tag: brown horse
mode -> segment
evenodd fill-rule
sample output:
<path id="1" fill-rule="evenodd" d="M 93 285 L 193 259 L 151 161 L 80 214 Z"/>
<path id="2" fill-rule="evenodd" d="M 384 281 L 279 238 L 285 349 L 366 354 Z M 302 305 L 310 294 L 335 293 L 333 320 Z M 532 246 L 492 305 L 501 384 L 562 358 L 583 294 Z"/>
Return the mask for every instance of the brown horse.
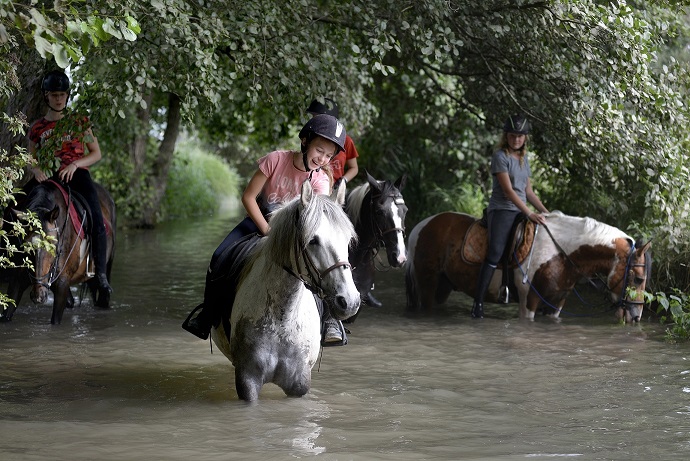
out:
<path id="1" fill-rule="evenodd" d="M 16 302 L 0 313 L 0 321 L 10 321 L 26 289 L 32 285 L 31 300 L 38 305 L 48 301 L 48 289 L 54 294 L 51 324 L 61 323 L 65 307 L 73 307 L 74 301 L 70 290 L 70 286 L 86 282 L 97 307 L 109 307 L 109 295 L 103 294 L 99 296 L 93 272 L 93 259 L 90 254 L 90 238 L 87 230 L 89 220 L 85 205 L 74 199 L 74 193 L 52 181 L 46 181 L 35 186 L 15 212 L 20 219 L 24 212 L 31 211 L 35 213 L 40 221 L 44 233 L 52 238 L 55 249 L 47 249 L 42 245 L 36 249 L 33 261 L 34 270 L 17 269 L 9 284 L 7 295 Z M 115 238 L 114 231 L 116 218 L 114 200 L 102 186 L 95 184 L 108 234 L 107 239 L 107 258 L 106 275 L 110 276 L 113 261 Z M 38 239 L 38 234 L 34 232 L 27 235 L 27 239 Z"/>
<path id="2" fill-rule="evenodd" d="M 631 323 L 638 322 L 642 315 L 645 285 L 651 269 L 650 241 L 638 248 L 631 237 L 618 229 L 590 218 L 568 216 L 558 211 L 546 215 L 547 225 L 525 230 L 524 234 L 534 241 L 518 256 L 518 250 L 511 250 L 513 279 L 517 290 L 520 318 L 533 319 L 538 307 L 547 307 L 557 318 L 568 295 L 581 278 L 602 277 L 617 306 L 617 317 Z M 407 305 L 409 310 L 431 310 L 434 305 L 444 303 L 453 289 L 474 296 L 479 271 L 486 245 L 486 228 L 482 242 L 479 230 L 474 226 L 473 240 L 465 237 L 478 219 L 462 213 L 445 212 L 427 218 L 417 224 L 411 232 L 408 244 L 409 252 L 406 273 Z M 488 291 L 486 300 L 497 301 L 503 274 L 499 264 Z"/>

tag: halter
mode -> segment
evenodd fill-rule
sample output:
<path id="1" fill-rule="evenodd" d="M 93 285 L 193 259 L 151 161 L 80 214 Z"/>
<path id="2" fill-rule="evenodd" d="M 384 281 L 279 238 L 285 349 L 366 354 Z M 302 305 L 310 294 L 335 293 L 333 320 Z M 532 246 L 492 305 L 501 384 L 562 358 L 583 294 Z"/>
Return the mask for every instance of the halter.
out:
<path id="1" fill-rule="evenodd" d="M 309 254 L 306 250 L 306 246 L 301 238 L 295 239 L 293 255 L 294 259 L 294 269 L 287 266 L 283 266 L 284 270 L 302 282 L 307 289 L 318 296 L 323 299 L 326 295 L 323 289 L 322 284 L 325 276 L 334 270 L 341 267 L 351 269 L 351 265 L 346 261 L 339 261 L 322 271 L 320 271 Z M 301 270 L 300 255 L 304 262 L 304 275 Z M 299 211 L 295 216 L 295 224 L 297 225 L 299 221 Z"/>
<path id="2" fill-rule="evenodd" d="M 374 210 L 374 202 L 384 195 L 382 194 L 374 194 L 372 190 L 370 194 L 370 210 L 373 210 L 370 214 L 370 226 L 373 231 L 375 243 L 368 248 L 372 250 L 372 255 L 371 260 L 373 260 L 376 256 L 380 247 L 385 247 L 384 235 L 393 232 L 401 231 L 403 235 L 403 240 L 405 237 L 404 221 L 403 223 L 403 227 L 393 227 L 388 229 L 382 230 L 374 218 L 373 208 Z M 399 206 L 405 203 L 402 194 L 398 193 L 396 194 L 389 194 L 385 196 L 392 198 L 395 204 Z"/>
<path id="3" fill-rule="evenodd" d="M 52 285 L 60 276 L 65 269 L 69 260 L 77 245 L 78 239 L 75 239 L 74 243 L 66 257 L 64 265 L 58 270 L 58 266 L 62 252 L 60 242 L 61 236 L 70 219 L 69 212 L 65 213 L 65 218 L 61 226 L 47 231 L 48 232 L 56 232 L 56 251 L 54 259 L 48 271 L 45 275 L 39 276 L 30 275 L 31 279 L 40 286 L 50 289 Z M 69 189 L 68 202 L 65 204 L 68 210 L 71 202 L 72 202 L 71 189 Z M 86 215 L 84 214 L 80 223 L 80 227 L 83 228 L 85 224 Z"/>
<path id="4" fill-rule="evenodd" d="M 630 246 L 630 250 L 627 257 L 626 266 L 623 277 L 621 281 L 623 286 L 621 294 L 616 303 L 612 304 L 612 307 L 619 307 L 627 310 L 632 306 L 644 304 L 644 300 L 640 301 L 627 299 L 628 275 L 634 267 L 645 267 L 644 280 L 647 277 L 646 264 L 631 264 L 632 258 L 636 249 L 636 245 L 631 239 L 627 239 Z M 544 226 L 552 241 L 558 250 L 575 269 L 578 273 L 582 274 L 577 264 L 573 261 L 556 240 L 548 227 L 545 224 Z M 606 287 L 609 292 L 614 293 L 609 287 L 609 283 L 598 274 L 594 276 Z M 542 300 L 552 308 L 557 309 L 545 300 L 536 290 L 530 281 L 530 286 L 539 296 Z M 527 273 L 523 271 L 526 278 Z"/>

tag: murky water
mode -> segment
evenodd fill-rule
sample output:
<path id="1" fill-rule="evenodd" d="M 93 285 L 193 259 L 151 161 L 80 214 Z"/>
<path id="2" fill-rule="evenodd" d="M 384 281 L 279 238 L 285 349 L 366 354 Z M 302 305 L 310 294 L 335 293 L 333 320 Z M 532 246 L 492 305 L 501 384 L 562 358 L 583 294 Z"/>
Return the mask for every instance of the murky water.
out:
<path id="1" fill-rule="evenodd" d="M 250 460 L 312 458 L 332 460 L 491 460 L 580 458 L 590 460 L 686 460 L 690 452 L 690 345 L 673 346 L 662 341 L 663 328 L 650 320 L 635 328 L 617 326 L 611 313 L 588 318 L 582 308 L 558 324 L 540 319 L 527 325 L 516 320 L 516 307 L 486 306 L 490 318 L 478 321 L 469 318 L 469 299 L 457 293 L 435 316 L 414 319 L 404 315 L 404 280 L 402 271 L 379 273 L 375 294 L 386 304 L 379 310 L 366 307 L 350 327 L 349 346 L 325 349 L 309 394 L 301 399 L 287 398 L 277 386 L 265 385 L 257 404 L 247 405 L 236 398 L 233 369 L 226 357 L 179 328 L 182 319 L 201 299 L 206 266 L 213 250 L 237 218 L 225 217 L 192 223 L 171 223 L 152 231 L 120 232 L 113 277 L 114 305 L 110 310 L 95 310 L 88 301 L 66 313 L 61 327 L 49 326 L 50 308 L 33 306 L 25 301 L 10 324 L 0 324 L 0 460 Z"/>

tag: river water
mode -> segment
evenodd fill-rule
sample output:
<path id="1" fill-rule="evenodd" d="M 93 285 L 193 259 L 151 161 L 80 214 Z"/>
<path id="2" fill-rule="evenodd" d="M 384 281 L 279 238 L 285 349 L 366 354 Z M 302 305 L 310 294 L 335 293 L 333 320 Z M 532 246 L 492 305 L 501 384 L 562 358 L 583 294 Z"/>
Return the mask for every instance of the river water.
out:
<path id="1" fill-rule="evenodd" d="M 378 274 L 375 295 L 385 303 L 382 309 L 366 307 L 351 325 L 348 346 L 326 348 L 313 374 L 312 389 L 304 398 L 287 398 L 276 385 L 265 385 L 258 403 L 249 405 L 237 400 L 231 363 L 218 351 L 179 328 L 186 314 L 201 300 L 206 267 L 212 251 L 239 218 L 228 213 L 202 221 L 165 223 L 154 231 L 120 231 L 113 274 L 113 308 L 94 310 L 89 299 L 65 314 L 62 326 L 50 326 L 50 307 L 32 305 L 26 295 L 11 324 L 0 324 L 0 460 L 282 460 L 312 458 L 327 460 L 506 460 L 575 458 L 589 460 L 687 460 L 690 456 L 690 346 L 665 343 L 662 326 L 647 318 L 637 327 L 620 326 L 610 313 L 568 303 L 561 323 L 538 319 L 531 324 L 517 321 L 517 306 L 487 305 L 485 320 L 470 319 L 470 298 L 454 293 L 446 306 L 429 316 L 415 318 L 405 315 L 404 274 L 398 269 Z"/>

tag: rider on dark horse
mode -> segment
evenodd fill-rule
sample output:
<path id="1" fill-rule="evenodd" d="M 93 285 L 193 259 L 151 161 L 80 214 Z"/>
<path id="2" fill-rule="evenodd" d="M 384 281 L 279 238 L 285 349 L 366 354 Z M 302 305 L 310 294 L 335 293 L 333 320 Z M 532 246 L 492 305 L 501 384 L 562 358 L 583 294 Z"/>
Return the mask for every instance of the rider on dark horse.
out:
<path id="1" fill-rule="evenodd" d="M 42 84 L 43 97 L 48 107 L 46 115 L 33 123 L 29 131 L 29 150 L 34 158 L 34 163 L 30 170 L 35 177 L 23 187 L 27 193 L 38 184 L 50 179 L 40 167 L 47 162 L 39 163 L 39 155 L 54 155 L 59 160 L 59 169 L 52 179 L 62 182 L 81 195 L 87 203 L 91 213 L 91 238 L 99 295 L 112 294 L 112 289 L 108 282 L 106 269 L 107 259 L 106 255 L 107 249 L 106 231 L 98 195 L 88 169 L 103 157 L 97 140 L 92 131 L 89 118 L 85 116 L 66 118 L 64 112 L 69 98 L 70 88 L 70 81 L 67 75 L 58 69 L 46 74 Z M 63 120 L 70 123 L 63 128 L 55 128 Z"/>
<path id="2" fill-rule="evenodd" d="M 242 195 L 242 202 L 247 212 L 247 217 L 236 226 L 214 252 L 207 272 L 203 303 L 196 307 L 182 325 L 184 329 L 202 339 L 207 339 L 213 326 L 219 324 L 225 305 L 232 302 L 235 287 L 231 286 L 225 276 L 228 271 L 227 265 L 233 262 L 227 257 L 236 243 L 253 234 L 266 235 L 270 231 L 269 215 L 276 207 L 299 196 L 302 183 L 309 180 L 316 194 L 329 194 L 332 180 L 328 162 L 340 151 L 344 149 L 346 132 L 341 122 L 331 115 L 321 114 L 315 116 L 305 124 L 299 134 L 301 145 L 300 151 L 274 151 L 258 160 L 259 166 Z M 343 328 L 339 321 L 328 317 L 328 309 L 324 309 L 324 322 L 326 322 L 326 342 L 338 343 L 344 339 Z"/>

